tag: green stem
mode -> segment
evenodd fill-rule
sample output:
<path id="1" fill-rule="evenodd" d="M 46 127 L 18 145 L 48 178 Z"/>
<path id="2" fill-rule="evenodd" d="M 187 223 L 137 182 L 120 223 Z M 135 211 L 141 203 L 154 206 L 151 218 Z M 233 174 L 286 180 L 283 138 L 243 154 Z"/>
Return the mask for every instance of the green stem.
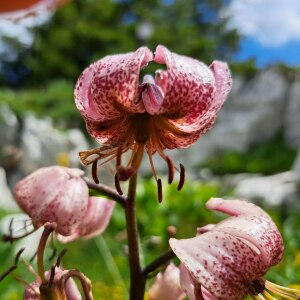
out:
<path id="1" fill-rule="evenodd" d="M 44 261 L 44 254 L 45 248 L 48 238 L 52 232 L 56 229 L 56 224 L 54 223 L 48 223 L 44 225 L 44 230 L 41 237 L 38 248 L 37 253 L 37 261 L 38 273 L 40 277 L 43 284 L 46 284 L 47 280 L 45 276 Z"/>
<path id="2" fill-rule="evenodd" d="M 159 257 L 152 262 L 143 269 L 143 275 L 146 276 L 150 273 L 153 272 L 163 265 L 167 264 L 168 262 L 176 256 L 172 250 L 169 250 L 169 251 Z"/>
<path id="3" fill-rule="evenodd" d="M 115 201 L 120 204 L 124 209 L 126 205 L 126 197 L 120 195 L 113 189 L 108 186 L 105 185 L 100 183 L 98 184 L 95 183 L 90 180 L 89 178 L 85 177 L 84 178 L 84 179 L 87 184 L 89 188 L 99 192 L 104 195 Z"/>
<path id="4" fill-rule="evenodd" d="M 128 243 L 129 256 L 130 274 L 130 300 L 143 300 L 144 296 L 146 282 L 145 277 L 142 272 L 139 250 L 138 239 L 138 235 L 136 215 L 136 204 L 135 202 L 136 198 L 137 176 L 137 171 L 130 179 L 126 205 L 125 210 L 127 231 Z M 142 159 L 144 145 L 140 144 L 132 163 L 132 167 L 138 170 L 138 168 Z"/>

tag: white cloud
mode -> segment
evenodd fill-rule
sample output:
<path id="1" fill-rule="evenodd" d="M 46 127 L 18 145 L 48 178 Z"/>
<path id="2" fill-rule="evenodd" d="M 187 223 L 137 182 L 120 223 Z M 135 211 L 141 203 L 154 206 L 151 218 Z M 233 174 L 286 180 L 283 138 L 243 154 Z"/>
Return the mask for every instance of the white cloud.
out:
<path id="1" fill-rule="evenodd" d="M 16 20 L 7 18 L 4 18 L 0 13 L 0 60 L 10 61 L 14 61 L 18 56 L 18 49 L 13 45 L 15 44 L 8 41 L 13 40 L 22 47 L 27 48 L 31 46 L 33 42 L 34 38 L 32 31 L 32 28 L 45 24 L 52 17 L 52 12 L 48 11 L 43 11 L 41 13 Z"/>
<path id="2" fill-rule="evenodd" d="M 281 46 L 293 40 L 300 40 L 300 0 L 232 0 L 228 6 L 223 12 L 223 16 L 231 17 L 227 27 L 231 29 L 235 28 L 243 35 L 252 37 L 258 40 L 262 44 L 266 46 Z"/>

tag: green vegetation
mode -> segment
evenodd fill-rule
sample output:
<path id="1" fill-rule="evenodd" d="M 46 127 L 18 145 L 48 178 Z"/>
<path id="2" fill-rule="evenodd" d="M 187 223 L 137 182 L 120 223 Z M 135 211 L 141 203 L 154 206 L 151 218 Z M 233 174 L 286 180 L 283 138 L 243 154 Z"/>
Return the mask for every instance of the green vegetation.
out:
<path id="1" fill-rule="evenodd" d="M 168 186 L 165 179 L 163 179 L 164 197 L 162 204 L 158 203 L 156 197 L 156 186 L 152 178 L 141 183 L 138 188 L 138 203 L 139 225 L 142 237 L 141 242 L 144 264 L 148 263 L 168 249 L 168 241 L 167 226 L 172 225 L 177 227 L 177 238 L 189 238 L 195 235 L 196 228 L 209 223 L 214 223 L 224 218 L 223 214 L 210 212 L 205 207 L 206 200 L 214 196 L 225 196 L 220 194 L 220 187 L 216 184 L 205 184 L 194 182 L 187 182 L 182 191 L 178 192 L 174 186 Z M 82 240 L 66 245 L 57 245 L 60 251 L 65 247 L 69 249 L 63 260 L 63 266 L 67 269 L 75 267 L 83 271 L 93 282 L 94 299 L 101 300 L 107 299 L 118 300 L 126 299 L 126 289 L 129 281 L 126 251 L 126 235 L 123 209 L 117 205 L 108 229 L 102 236 L 86 241 Z M 281 264 L 271 269 L 268 274 L 268 279 L 284 285 L 300 282 L 299 268 L 300 264 L 300 234 L 293 229 L 300 227 L 299 213 L 300 207 L 293 207 L 284 217 L 280 211 L 271 211 L 272 215 L 284 236 L 285 242 L 285 256 Z M 0 285 L 0 294 L 7 300 L 20 299 L 24 289 L 21 283 L 16 282 L 12 275 L 6 278 Z M 12 265 L 14 259 L 11 245 L 0 242 L 1 273 Z M 33 279 L 24 265 L 20 261 L 18 269 L 13 272 L 14 275 L 24 276 L 29 281 Z M 49 250 L 49 257 L 52 252 Z"/>
<path id="2" fill-rule="evenodd" d="M 213 173 L 221 175 L 229 173 L 253 173 L 272 174 L 290 169 L 293 163 L 297 153 L 296 149 L 289 148 L 284 142 L 282 134 L 278 134 L 267 143 L 261 144 L 254 147 L 247 153 L 240 153 L 231 151 L 216 155 L 209 159 L 203 166 L 211 169 Z"/>
<path id="3" fill-rule="evenodd" d="M 0 103 L 3 102 L 7 103 L 20 119 L 28 112 L 34 112 L 39 117 L 49 117 L 55 121 L 57 125 L 63 125 L 63 127 L 70 126 L 78 126 L 83 124 L 84 122 L 75 106 L 73 98 L 73 91 L 74 87 L 72 83 L 64 80 L 57 80 L 51 82 L 43 87 L 39 88 L 29 88 L 15 91 L 8 88 L 2 88 L 0 91 L 1 95 L 0 99 Z"/>

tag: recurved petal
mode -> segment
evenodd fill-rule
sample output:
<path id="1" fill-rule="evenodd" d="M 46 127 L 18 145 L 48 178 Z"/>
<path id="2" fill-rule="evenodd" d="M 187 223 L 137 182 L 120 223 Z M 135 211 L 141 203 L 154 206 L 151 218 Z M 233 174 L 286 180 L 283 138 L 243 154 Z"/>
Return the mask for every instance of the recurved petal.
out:
<path id="1" fill-rule="evenodd" d="M 195 294 L 195 287 L 196 281 L 191 275 L 187 268 L 183 265 L 185 264 L 181 264 L 179 267 L 180 271 L 180 283 L 183 290 L 187 296 L 189 300 L 197 300 Z"/>
<path id="2" fill-rule="evenodd" d="M 281 235 L 278 229 L 268 214 L 258 206 L 248 202 L 240 200 L 226 200 L 219 198 L 212 198 L 205 204 L 208 209 L 220 211 L 236 217 L 227 218 L 214 226 L 213 230 L 223 231 L 244 239 L 251 243 L 260 250 L 263 261 L 269 266 L 277 264 L 281 259 L 283 255 L 283 243 Z"/>
<path id="3" fill-rule="evenodd" d="M 210 200 L 206 202 L 206 207 L 211 210 L 219 211 L 227 214 L 231 216 L 238 216 L 248 214 L 270 218 L 268 214 L 262 209 L 258 206 L 252 203 L 245 201 L 237 199 L 232 200 L 232 199 L 225 200 L 221 198 L 211 198 Z"/>
<path id="4" fill-rule="evenodd" d="M 213 99 L 215 92 L 215 79 L 211 70 L 203 63 L 197 60 L 170 52 L 166 47 L 159 45 L 156 49 L 154 61 L 162 64 L 166 64 L 168 75 L 168 85 L 163 104 L 160 110 L 160 113 L 164 113 L 169 115 L 178 114 L 182 117 L 185 117 L 187 122 L 191 119 L 197 118 L 203 115 L 208 109 Z"/>
<path id="5" fill-rule="evenodd" d="M 143 103 L 137 100 L 138 93 L 140 69 L 144 67 L 152 60 L 153 56 L 152 52 L 147 47 L 142 47 L 134 52 L 123 54 L 113 55 L 107 56 L 95 63 L 89 66 L 83 73 L 76 84 L 75 91 L 75 102 L 77 107 L 85 119 L 91 120 L 104 121 L 118 118 L 121 114 L 128 113 L 138 113 L 144 111 Z"/>
<path id="6" fill-rule="evenodd" d="M 213 103 L 211 109 L 213 110 L 217 110 L 217 111 L 221 108 L 225 101 L 232 87 L 232 80 L 230 72 L 227 63 L 220 61 L 216 60 L 209 66 L 213 73 L 215 78 L 216 86 L 216 91 Z"/>
<path id="7" fill-rule="evenodd" d="M 260 277 L 266 272 L 267 268 L 261 261 L 260 256 L 250 247 L 240 239 L 227 233 L 211 231 L 194 238 L 181 240 L 170 239 L 169 243 L 174 252 L 198 283 L 204 286 L 211 294 L 219 299 L 224 299 L 241 300 L 247 293 L 247 288 L 245 283 Z"/>
<path id="8" fill-rule="evenodd" d="M 57 235 L 57 237 L 61 242 L 66 243 L 81 238 L 89 239 L 99 235 L 104 232 L 108 225 L 116 202 L 104 198 L 96 197 L 89 197 L 88 203 L 88 207 L 82 222 L 78 224 L 76 232 L 72 235 L 68 236 Z"/>
<path id="9" fill-rule="evenodd" d="M 160 272 L 156 277 L 154 284 L 150 287 L 149 292 L 149 300 L 182 300 L 184 297 L 184 293 L 180 286 L 180 273 L 178 268 L 172 263 L 170 263 L 164 272 Z"/>
<path id="10" fill-rule="evenodd" d="M 69 179 L 70 175 L 67 171 L 67 168 L 56 166 L 51 166 L 38 169 L 17 183 L 14 189 L 14 193 L 16 200 L 19 205 L 28 215 L 34 219 L 39 216 L 44 206 L 47 206 L 59 192 L 59 190 L 64 183 Z M 82 173 L 78 173 L 76 176 L 82 175 Z M 81 172 L 83 171 L 77 170 Z"/>
<path id="11" fill-rule="evenodd" d="M 132 141 L 134 138 L 134 131 L 130 130 L 130 126 L 131 122 L 130 123 L 129 117 L 123 116 L 116 119 L 104 122 L 86 120 L 86 127 L 89 134 L 94 138 L 101 144 L 108 144 L 114 146 L 121 146 L 131 141 L 130 134 L 132 134 Z"/>
<path id="12" fill-rule="evenodd" d="M 280 234 L 276 226 L 270 218 L 252 216 L 247 214 L 240 217 L 232 217 L 225 220 L 221 222 L 215 226 L 214 231 L 218 231 L 225 232 L 245 240 L 248 241 L 250 246 L 252 245 L 258 249 L 263 263 L 269 267 L 278 263 L 279 263 L 283 255 L 283 242 Z"/>
<path id="13" fill-rule="evenodd" d="M 39 222 L 39 226 L 43 225 L 47 222 L 53 222 L 57 223 L 57 227 L 56 232 L 65 235 L 72 235 L 85 216 L 87 210 L 88 198 L 88 188 L 85 182 L 81 178 L 77 177 L 78 178 L 71 178 L 58 188 L 58 193 L 46 206 L 41 203 L 42 209 L 39 216 L 36 216 Z"/>

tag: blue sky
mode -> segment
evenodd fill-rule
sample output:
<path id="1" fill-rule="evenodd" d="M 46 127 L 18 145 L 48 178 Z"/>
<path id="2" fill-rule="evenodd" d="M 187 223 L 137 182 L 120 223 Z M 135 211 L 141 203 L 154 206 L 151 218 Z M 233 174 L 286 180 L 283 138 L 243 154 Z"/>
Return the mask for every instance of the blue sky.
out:
<path id="1" fill-rule="evenodd" d="M 242 39 L 240 46 L 240 51 L 236 56 L 236 60 L 243 61 L 250 58 L 254 58 L 258 67 L 263 67 L 270 64 L 283 62 L 291 66 L 300 66 L 300 41 L 290 41 L 280 46 L 267 46 L 263 45 L 254 38 L 246 37 Z"/>
<path id="2" fill-rule="evenodd" d="M 291 66 L 300 66 L 300 0 L 231 0 L 222 13 L 225 16 L 231 18 L 227 27 L 237 29 L 244 37 L 241 42 L 240 52 L 235 56 L 239 60 L 244 60 L 248 58 L 255 58 L 258 66 L 263 66 L 277 62 L 283 62 Z"/>
<path id="3" fill-rule="evenodd" d="M 240 49 L 235 58 L 242 61 L 249 58 L 255 58 L 257 65 L 260 67 L 273 63 L 282 62 L 292 66 L 300 66 L 300 0 L 229 0 L 227 5 L 222 12 L 220 17 L 229 17 L 228 29 L 236 28 L 243 37 L 241 41 Z M 0 57 L 12 62 L 17 57 L 17 52 L 3 41 L 1 37 L 7 35 L 18 37 L 20 43 L 25 47 L 30 47 L 33 38 L 30 32 L 30 28 L 38 24 L 42 24 L 49 19 L 51 14 L 45 12 L 35 17 L 22 19 L 19 23 L 11 22 L 0 17 Z"/>

